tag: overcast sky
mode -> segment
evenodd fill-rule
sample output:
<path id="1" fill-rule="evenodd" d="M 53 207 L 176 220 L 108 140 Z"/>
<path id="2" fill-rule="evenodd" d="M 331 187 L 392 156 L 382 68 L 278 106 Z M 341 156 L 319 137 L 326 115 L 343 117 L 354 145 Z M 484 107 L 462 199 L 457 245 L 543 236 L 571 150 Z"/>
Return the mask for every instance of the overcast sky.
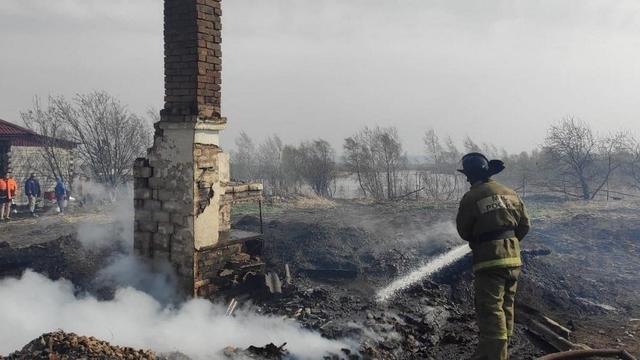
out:
<path id="1" fill-rule="evenodd" d="M 364 125 L 397 126 L 409 153 L 418 155 L 422 150 L 421 136 L 429 126 L 458 140 L 469 134 L 479 142 L 492 142 L 511 151 L 527 150 L 542 143 L 547 125 L 571 114 L 590 122 L 599 131 L 622 127 L 640 133 L 640 1 L 632 0 L 528 0 L 223 0 L 223 111 L 230 123 L 223 135 L 223 145 L 229 147 L 241 129 L 256 139 L 275 132 L 288 143 L 322 136 L 340 148 L 344 138 Z M 149 107 L 163 107 L 162 0 L 0 0 L 0 118 L 16 122 L 20 111 L 29 107 L 34 95 L 62 94 L 66 96 L 102 88 L 117 96 L 134 111 L 142 113 Z"/>

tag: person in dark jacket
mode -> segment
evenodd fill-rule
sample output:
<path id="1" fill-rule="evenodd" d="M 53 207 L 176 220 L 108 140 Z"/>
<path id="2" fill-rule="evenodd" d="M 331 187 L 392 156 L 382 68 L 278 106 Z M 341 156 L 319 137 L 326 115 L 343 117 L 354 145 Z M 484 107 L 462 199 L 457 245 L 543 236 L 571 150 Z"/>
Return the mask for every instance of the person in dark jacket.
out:
<path id="1" fill-rule="evenodd" d="M 59 210 L 60 210 L 60 214 L 64 214 L 64 205 L 67 192 L 67 191 L 64 185 L 62 178 L 58 177 L 56 177 L 56 185 L 54 190 Z"/>
<path id="2" fill-rule="evenodd" d="M 26 180 L 24 188 L 25 190 L 25 195 L 27 196 L 28 200 L 29 209 L 33 217 L 37 217 L 38 216 L 35 212 L 37 200 L 41 195 L 41 190 L 39 182 L 34 173 L 31 173 L 30 177 Z"/>

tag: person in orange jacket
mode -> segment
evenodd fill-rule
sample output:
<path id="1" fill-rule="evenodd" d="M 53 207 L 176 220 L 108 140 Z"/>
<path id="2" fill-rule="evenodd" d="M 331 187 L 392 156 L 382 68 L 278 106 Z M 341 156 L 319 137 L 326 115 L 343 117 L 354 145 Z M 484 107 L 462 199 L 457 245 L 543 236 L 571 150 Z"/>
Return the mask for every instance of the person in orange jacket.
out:
<path id="1" fill-rule="evenodd" d="M 8 179 L 5 173 L 0 178 L 0 221 L 1 221 L 5 219 L 5 210 L 6 204 L 11 204 L 10 203 L 8 192 Z"/>
<path id="2" fill-rule="evenodd" d="M 5 216 L 8 221 L 10 218 L 11 212 L 11 208 L 14 200 L 17 194 L 17 182 L 12 176 L 11 172 L 8 172 L 6 176 L 7 190 L 8 200 L 5 204 Z"/>

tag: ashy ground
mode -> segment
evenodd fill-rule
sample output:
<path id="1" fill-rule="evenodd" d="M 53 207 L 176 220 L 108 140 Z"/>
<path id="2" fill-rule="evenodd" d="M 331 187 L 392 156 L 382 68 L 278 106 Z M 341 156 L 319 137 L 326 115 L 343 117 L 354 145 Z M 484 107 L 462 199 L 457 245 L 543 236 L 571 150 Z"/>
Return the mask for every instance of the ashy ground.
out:
<path id="1" fill-rule="evenodd" d="M 330 338 L 351 338 L 357 342 L 361 356 L 372 358 L 405 359 L 421 358 L 442 359 L 463 359 L 469 356 L 477 341 L 471 290 L 472 278 L 468 256 L 428 280 L 421 281 L 384 303 L 376 302 L 375 293 L 395 279 L 425 263 L 435 256 L 463 243 L 456 235 L 453 220 L 456 210 L 455 204 L 438 205 L 410 202 L 378 204 L 366 202 L 297 199 L 270 203 L 264 206 L 265 259 L 269 268 L 284 277 L 285 264 L 289 265 L 293 278 L 281 296 L 258 300 L 257 305 L 262 311 L 290 317 Z M 518 304 L 538 310 L 572 330 L 571 341 L 597 348 L 624 348 L 636 355 L 640 354 L 640 260 L 640 203 L 614 201 L 606 203 L 574 202 L 544 202 L 531 199 L 527 203 L 534 221 L 534 230 L 522 243 L 525 263 L 519 285 Z M 0 276 L 15 276 L 26 268 L 32 268 L 53 278 L 64 277 L 91 291 L 92 276 L 102 267 L 108 251 L 122 251 L 119 246 L 104 247 L 98 252 L 79 243 L 73 233 L 84 224 L 94 224 L 109 229 L 113 221 L 106 210 L 20 220 L 0 226 Z M 512 358 L 532 359 L 551 351 L 549 347 L 529 332 L 525 325 L 518 324 L 511 348 Z M 234 216 L 235 227 L 255 231 L 260 229 L 257 207 L 237 207 Z"/>

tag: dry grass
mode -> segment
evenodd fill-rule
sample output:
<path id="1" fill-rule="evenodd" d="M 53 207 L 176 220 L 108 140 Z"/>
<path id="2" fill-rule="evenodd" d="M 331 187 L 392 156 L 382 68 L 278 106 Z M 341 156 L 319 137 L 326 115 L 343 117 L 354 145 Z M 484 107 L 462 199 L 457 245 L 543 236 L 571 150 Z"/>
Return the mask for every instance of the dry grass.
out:
<path id="1" fill-rule="evenodd" d="M 555 203 L 541 202 L 526 202 L 527 207 L 532 218 L 537 219 L 546 219 L 557 220 L 575 216 L 579 214 L 584 214 L 595 213 L 614 210 L 623 210 L 615 213 L 615 216 L 623 216 L 630 214 L 629 210 L 635 210 L 640 209 L 640 200 L 618 200 L 602 201 L 596 200 L 590 201 L 578 200 L 568 201 Z M 609 214 L 609 216 L 614 216 L 614 214 Z"/>
<path id="2" fill-rule="evenodd" d="M 290 206 L 297 208 L 302 208 L 306 209 L 313 208 L 335 208 L 336 204 L 333 200 L 315 195 L 299 195 L 291 199 Z"/>

